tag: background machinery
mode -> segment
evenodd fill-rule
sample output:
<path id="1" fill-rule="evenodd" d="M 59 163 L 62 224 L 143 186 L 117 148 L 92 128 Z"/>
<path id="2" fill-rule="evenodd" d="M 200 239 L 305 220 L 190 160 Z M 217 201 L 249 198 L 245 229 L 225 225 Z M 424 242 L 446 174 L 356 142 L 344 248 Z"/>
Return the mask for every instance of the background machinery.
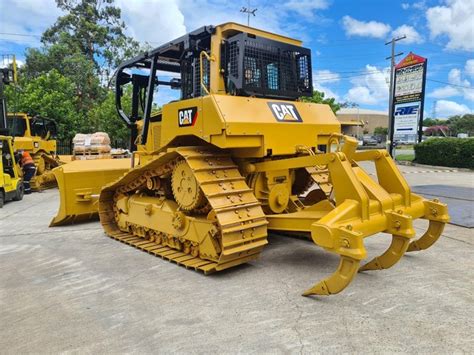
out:
<path id="1" fill-rule="evenodd" d="M 52 172 L 52 169 L 62 164 L 56 154 L 56 140 L 54 139 L 57 133 L 56 123 L 51 119 L 39 116 L 31 117 L 24 113 L 9 113 L 7 116 L 7 126 L 11 134 L 14 138 L 14 151 L 23 150 L 28 151 L 34 160 L 37 169 L 36 174 L 31 181 L 31 189 L 35 191 L 57 186 L 56 181 Z"/>
<path id="2" fill-rule="evenodd" d="M 1 158 L 0 163 L 0 208 L 4 206 L 4 202 L 12 200 L 17 201 L 22 200 L 24 192 L 20 170 L 14 156 L 14 151 L 12 141 L 12 137 L 8 136 L 0 135 L 0 154 Z"/>
<path id="3" fill-rule="evenodd" d="M 54 139 L 57 131 L 55 122 L 53 120 L 39 116 L 31 117 L 24 113 L 8 113 L 7 103 L 4 91 L 5 86 L 17 82 L 16 64 L 15 55 L 6 55 L 6 62 L 8 66 L 4 68 L 0 68 L 0 134 L 8 135 L 13 137 L 13 151 L 22 150 L 28 151 L 34 160 L 37 169 L 36 174 L 31 181 L 32 190 L 39 190 L 50 187 L 57 186 L 51 170 L 61 164 L 56 155 L 56 142 Z"/>
<path id="4" fill-rule="evenodd" d="M 340 134 L 340 125 L 328 105 L 300 102 L 299 97 L 312 95 L 311 53 L 309 49 L 302 47 L 300 41 L 233 23 L 203 27 L 122 64 L 116 74 L 116 102 L 119 115 L 131 129 L 135 153 L 131 168 L 124 175 L 111 181 L 124 173 L 104 163 L 101 169 L 79 165 L 72 172 L 69 165 L 56 169 L 61 193 L 61 207 L 53 225 L 93 216 L 97 210 L 106 235 L 149 253 L 206 273 L 222 270 L 257 258 L 267 243 L 267 232 L 274 231 L 306 235 L 322 248 L 339 256 L 341 261 L 335 273 L 310 288 L 303 295 L 328 295 L 340 292 L 351 282 L 357 271 L 389 268 L 399 261 L 406 251 L 426 249 L 439 238 L 448 219 L 447 206 L 436 200 L 429 201 L 413 193 L 385 150 L 357 151 L 357 140 Z M 363 240 L 380 232 L 392 234 L 392 243 L 385 253 L 361 267 L 360 263 L 367 255 Z M 164 105 L 159 111 L 152 111 L 157 89 L 160 85 L 180 89 L 181 99 Z M 429 230 L 416 241 L 413 220 L 419 218 L 429 219 Z M 127 91 L 132 93 L 132 112 L 123 111 L 122 98 Z M 362 161 L 374 163 L 377 177 L 373 178 L 359 165 Z M 162 71 L 177 77 L 170 80 L 162 80 Z M 124 90 L 125 85 L 131 85 L 132 90 Z"/>

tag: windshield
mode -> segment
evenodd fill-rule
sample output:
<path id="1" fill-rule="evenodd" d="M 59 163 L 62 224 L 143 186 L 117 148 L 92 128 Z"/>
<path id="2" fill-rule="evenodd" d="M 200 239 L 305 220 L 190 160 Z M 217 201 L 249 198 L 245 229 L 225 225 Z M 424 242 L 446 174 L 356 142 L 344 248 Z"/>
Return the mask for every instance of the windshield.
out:
<path id="1" fill-rule="evenodd" d="M 247 96 L 270 97 L 292 99 L 296 99 L 302 96 L 311 96 L 312 92 L 311 71 L 311 58 L 309 49 L 243 33 L 231 37 L 225 42 L 223 50 L 225 57 L 221 66 L 225 74 L 228 93 Z"/>
<path id="2" fill-rule="evenodd" d="M 34 136 L 39 136 L 43 138 L 46 138 L 48 134 L 49 133 L 51 137 L 55 137 L 57 132 L 56 131 L 56 126 L 54 122 L 54 121 L 45 118 L 39 117 L 35 117 L 31 122 L 31 134 Z"/>
<path id="3" fill-rule="evenodd" d="M 26 121 L 23 117 L 19 116 L 8 116 L 7 123 L 7 127 L 10 131 L 10 135 L 17 137 L 21 137 L 25 135 L 26 129 Z"/>

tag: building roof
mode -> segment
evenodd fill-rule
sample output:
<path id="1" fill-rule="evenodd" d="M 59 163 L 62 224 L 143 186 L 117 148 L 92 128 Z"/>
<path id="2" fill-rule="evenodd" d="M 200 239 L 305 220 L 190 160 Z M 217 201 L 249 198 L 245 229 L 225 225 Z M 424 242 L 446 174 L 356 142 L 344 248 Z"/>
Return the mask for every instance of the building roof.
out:
<path id="1" fill-rule="evenodd" d="M 388 116 L 388 112 L 386 111 L 374 110 L 359 108 L 342 108 L 338 111 L 337 112 L 337 116 L 342 115 L 381 115 Z"/>
<path id="2" fill-rule="evenodd" d="M 364 126 L 364 122 L 355 120 L 347 121 L 342 121 L 341 119 L 340 124 L 343 126 Z"/>

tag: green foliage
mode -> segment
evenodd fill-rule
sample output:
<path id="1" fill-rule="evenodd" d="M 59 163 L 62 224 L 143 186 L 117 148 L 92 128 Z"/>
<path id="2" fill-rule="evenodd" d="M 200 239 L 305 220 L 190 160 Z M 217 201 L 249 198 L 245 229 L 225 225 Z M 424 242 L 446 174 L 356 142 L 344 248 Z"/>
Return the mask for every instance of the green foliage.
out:
<path id="1" fill-rule="evenodd" d="M 328 104 L 331 108 L 334 113 L 335 113 L 342 107 L 336 102 L 335 98 L 325 98 L 325 96 L 324 92 L 321 92 L 314 89 L 312 97 L 302 97 L 300 101 L 307 102 L 323 104 Z"/>
<path id="2" fill-rule="evenodd" d="M 429 127 L 441 125 L 445 125 L 446 124 L 446 120 L 442 120 L 436 119 L 427 118 L 423 120 L 423 126 L 425 127 Z"/>
<path id="3" fill-rule="evenodd" d="M 387 135 L 388 133 L 388 128 L 386 127 L 376 127 L 374 130 L 374 134 L 377 135 Z"/>
<path id="4" fill-rule="evenodd" d="M 58 124 L 59 138 L 69 139 L 79 132 L 88 133 L 99 130 L 107 132 L 113 141 L 127 139 L 128 130 L 118 117 L 115 109 L 114 96 L 110 88 L 113 71 L 124 59 L 133 57 L 140 51 L 150 46 L 140 47 L 139 43 L 125 35 L 126 26 L 122 20 L 120 8 L 115 6 L 114 0 L 56 0 L 57 5 L 65 14 L 58 18 L 55 23 L 44 32 L 42 38 L 43 47 L 38 49 L 34 48 L 27 49 L 25 63 L 19 73 L 19 85 L 14 91 L 12 87 L 7 90 L 9 106 L 13 110 L 26 112 L 32 115 L 39 114 L 55 119 Z"/>
<path id="5" fill-rule="evenodd" d="M 90 116 L 94 130 L 95 131 L 107 132 L 112 139 L 112 143 L 117 140 L 117 141 L 128 142 L 130 135 L 130 131 L 118 116 L 115 105 L 115 94 L 111 91 L 109 91 L 105 100 L 101 104 L 97 106 L 90 112 Z M 124 95 L 122 103 L 125 112 L 131 112 L 131 100 L 129 99 L 129 95 Z"/>
<path id="6" fill-rule="evenodd" d="M 453 167 L 457 167 L 474 169 L 474 138 L 461 139 L 459 138 L 433 138 L 419 144 L 415 145 L 415 150 L 416 162 L 422 164 Z"/>
<path id="7" fill-rule="evenodd" d="M 100 67 L 100 61 L 104 61 L 108 67 L 113 66 L 117 66 L 123 58 L 119 58 L 119 53 L 123 52 L 128 46 L 135 47 L 140 46 L 137 42 L 125 36 L 124 32 L 126 27 L 124 22 L 121 19 L 121 11 L 119 7 L 113 6 L 113 0 L 56 0 L 57 6 L 66 13 L 59 17 L 55 23 L 43 33 L 42 42 L 47 45 L 59 44 L 63 44 L 67 46 L 71 52 L 79 52 L 83 54 L 98 67 Z"/>
<path id="8" fill-rule="evenodd" d="M 474 114 L 466 114 L 462 116 L 454 116 L 450 118 L 447 122 L 450 131 L 452 135 L 456 135 L 459 133 L 466 133 L 470 136 L 474 135 Z"/>
<path id="9" fill-rule="evenodd" d="M 28 81 L 23 87 L 21 92 L 17 92 L 12 86 L 7 87 L 6 93 L 10 111 L 25 112 L 33 116 L 36 115 L 46 116 L 55 120 L 58 126 L 58 135 L 60 139 L 71 138 L 79 128 L 87 125 L 83 117 L 77 114 L 76 105 L 77 98 L 75 94 L 75 87 L 71 80 L 60 74 L 55 68 L 47 73 L 42 74 L 35 78 Z"/>
<path id="10" fill-rule="evenodd" d="M 413 154 L 398 154 L 400 155 L 396 155 L 396 160 L 399 161 L 413 161 L 415 157 L 415 155 Z"/>

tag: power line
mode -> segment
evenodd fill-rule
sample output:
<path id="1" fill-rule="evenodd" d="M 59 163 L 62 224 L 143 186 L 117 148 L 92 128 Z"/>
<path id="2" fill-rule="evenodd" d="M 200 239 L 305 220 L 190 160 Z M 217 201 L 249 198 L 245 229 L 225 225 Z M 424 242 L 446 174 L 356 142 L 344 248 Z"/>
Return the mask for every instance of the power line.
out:
<path id="1" fill-rule="evenodd" d="M 41 35 L 29 34 L 14 33 L 10 33 L 0 32 L 0 35 L 16 36 L 27 37 L 35 37 L 39 38 L 43 37 Z"/>
<path id="2" fill-rule="evenodd" d="M 336 76 L 319 78 L 316 80 L 317 82 L 326 81 L 331 81 L 335 80 L 352 78 L 354 77 L 369 76 L 372 74 L 378 74 L 376 73 L 384 74 L 383 71 L 375 70 L 377 71 L 369 71 L 365 73 L 361 74 L 352 75 L 344 76 Z"/>
<path id="3" fill-rule="evenodd" d="M 474 88 L 472 87 L 460 85 L 450 83 L 432 79 L 425 79 L 428 81 L 439 83 L 455 87 L 457 87 L 461 88 L 474 90 Z"/>

